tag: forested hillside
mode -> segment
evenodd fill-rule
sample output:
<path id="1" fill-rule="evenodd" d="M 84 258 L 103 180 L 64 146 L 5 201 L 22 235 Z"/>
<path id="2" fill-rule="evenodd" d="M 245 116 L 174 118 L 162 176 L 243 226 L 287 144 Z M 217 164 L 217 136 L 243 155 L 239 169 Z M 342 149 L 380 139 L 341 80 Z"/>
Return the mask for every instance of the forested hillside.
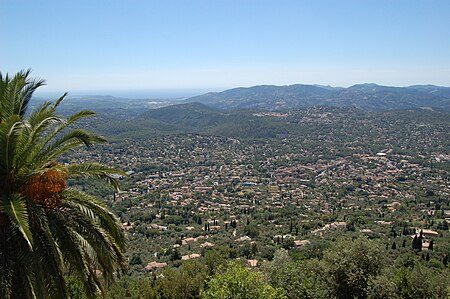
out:
<path id="1" fill-rule="evenodd" d="M 450 110 L 450 88 L 427 85 L 419 85 L 407 87 L 396 87 L 382 86 L 375 84 L 360 84 L 345 88 L 336 88 L 325 86 L 296 84 L 288 86 L 271 86 L 265 85 L 246 88 L 237 88 L 219 92 L 209 93 L 187 99 L 188 102 L 199 102 L 214 107 L 228 110 L 244 108 L 270 110 L 284 110 L 322 105 L 341 107 L 354 107 L 376 111 L 381 110 L 404 109 L 427 107 Z"/>

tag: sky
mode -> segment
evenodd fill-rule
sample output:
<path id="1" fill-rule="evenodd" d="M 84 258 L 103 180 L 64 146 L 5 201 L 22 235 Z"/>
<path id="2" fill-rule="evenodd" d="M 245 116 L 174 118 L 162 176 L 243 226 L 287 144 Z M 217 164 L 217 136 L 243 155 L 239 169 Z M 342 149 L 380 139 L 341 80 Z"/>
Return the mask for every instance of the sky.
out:
<path id="1" fill-rule="evenodd" d="M 286 85 L 299 83 L 328 85 L 345 87 L 360 83 L 371 82 L 384 85 L 405 86 L 416 84 L 430 84 L 450 86 L 450 0 L 312 0 L 308 1 L 296 0 L 162 0 L 158 1 L 140 0 L 0 0 L 0 72 L 12 74 L 22 69 L 32 68 L 34 76 L 46 79 L 47 85 L 43 92 L 60 92 L 100 94 L 162 94 L 174 91 L 194 94 L 198 91 L 216 91 L 235 87 L 267 84 Z"/>

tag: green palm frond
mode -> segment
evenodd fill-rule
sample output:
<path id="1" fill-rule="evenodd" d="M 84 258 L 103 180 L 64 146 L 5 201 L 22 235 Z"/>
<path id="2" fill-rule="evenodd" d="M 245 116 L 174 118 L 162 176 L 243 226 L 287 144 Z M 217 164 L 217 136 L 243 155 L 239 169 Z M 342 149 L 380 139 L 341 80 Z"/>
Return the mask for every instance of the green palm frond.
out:
<path id="1" fill-rule="evenodd" d="M 45 148 L 38 152 L 35 158 L 39 161 L 45 161 L 52 160 L 71 149 L 85 145 L 85 146 L 89 146 L 95 143 L 101 143 L 106 141 L 104 137 L 94 134 L 82 129 L 75 129 L 65 134 L 61 137 L 55 140 Z"/>
<path id="2" fill-rule="evenodd" d="M 27 242 L 31 251 L 33 247 L 33 237 L 30 229 L 28 213 L 27 209 L 26 204 L 23 197 L 18 194 L 12 194 L 9 198 L 4 195 L 0 207 L 0 211 L 7 215 L 22 234 L 24 238 Z"/>
<path id="3" fill-rule="evenodd" d="M 45 84 L 45 80 L 40 80 L 30 79 L 31 70 L 19 71 L 12 79 L 7 74 L 4 78 L 0 73 L 0 81 L 2 82 L 0 85 L 0 120 L 15 115 L 19 115 L 23 117 L 28 107 L 29 101 L 30 101 L 35 90 Z"/>
<path id="4" fill-rule="evenodd" d="M 32 253 L 33 265 L 34 266 L 33 271 L 36 278 L 36 282 L 35 289 L 40 290 L 44 296 L 40 296 L 40 298 L 67 298 L 67 291 L 63 274 L 64 265 L 63 260 L 63 253 L 60 249 L 52 233 L 54 228 L 50 226 L 48 212 L 43 206 L 29 202 L 30 218 L 31 227 L 34 237 L 34 249 Z"/>
<path id="5" fill-rule="evenodd" d="M 48 116 L 40 121 L 40 122 L 32 126 L 30 123 L 25 122 L 19 141 L 17 143 L 17 151 L 16 158 L 14 163 L 17 168 L 35 162 L 34 159 L 33 153 L 39 152 L 41 150 L 40 143 L 42 136 L 48 127 L 55 123 L 59 123 L 65 121 L 58 117 L 52 116 Z"/>
<path id="6" fill-rule="evenodd" d="M 86 117 L 95 116 L 96 114 L 96 113 L 90 110 L 82 110 L 70 116 L 67 120 L 67 124 L 69 125 L 81 119 Z"/>
<path id="7" fill-rule="evenodd" d="M 88 298 L 95 298 L 96 294 L 102 289 L 89 278 L 91 274 L 90 266 L 86 256 L 93 257 L 95 253 L 93 249 L 86 240 L 65 225 L 60 225 L 61 222 L 64 222 L 64 219 L 60 219 L 61 215 L 55 214 L 49 216 L 49 223 L 54 229 L 55 238 L 63 253 L 63 257 L 70 275 L 74 276 L 83 283 L 85 292 Z"/>
<path id="8" fill-rule="evenodd" d="M 93 211 L 98 220 L 100 224 L 105 230 L 109 232 L 114 241 L 123 252 L 125 248 L 125 238 L 120 221 L 104 204 L 93 196 L 86 193 L 80 191 L 74 188 L 68 188 L 62 192 L 62 196 L 64 197 L 66 202 L 71 202 L 85 207 Z"/>
<path id="9" fill-rule="evenodd" d="M 14 155 L 14 151 L 16 147 L 16 140 L 20 135 L 23 125 L 21 121 L 19 116 L 10 116 L 0 123 L 0 174 L 10 171 L 13 163 Z"/>
<path id="10" fill-rule="evenodd" d="M 35 126 L 39 123 L 44 119 L 55 115 L 54 112 L 49 109 L 50 106 L 51 108 L 52 103 L 48 101 L 41 104 L 34 109 L 30 115 L 27 120 L 30 124 L 31 126 Z"/>
<path id="11" fill-rule="evenodd" d="M 121 252 L 111 235 L 94 219 L 86 217 L 86 213 L 79 209 L 80 206 L 72 203 L 64 203 L 59 213 L 63 216 L 66 224 L 69 228 L 81 236 L 92 247 L 95 254 L 94 258 L 91 261 L 96 268 L 101 269 L 104 278 L 108 281 L 112 281 L 114 278 L 114 272 L 120 272 L 120 264 L 124 259 L 123 255 L 117 252 Z"/>
<path id="12" fill-rule="evenodd" d="M 96 115 L 95 114 L 95 113 L 89 110 L 83 110 L 79 112 L 74 114 L 68 118 L 58 126 L 51 132 L 50 132 L 45 136 L 43 136 L 42 148 L 43 147 L 44 147 L 54 139 L 57 135 L 59 133 L 64 129 L 66 128 L 75 122 L 83 118 Z"/>
<path id="13" fill-rule="evenodd" d="M 87 178 L 91 177 L 93 178 L 106 179 L 108 183 L 109 183 L 117 190 L 119 190 L 119 185 L 117 179 L 118 176 L 126 176 L 128 175 L 124 172 L 115 168 L 114 168 L 97 163 L 84 163 L 80 164 L 72 164 L 67 167 L 70 177 L 75 178 L 80 178 L 82 177 Z"/>
<path id="14" fill-rule="evenodd" d="M 31 148 L 29 147 L 25 153 L 28 153 L 27 158 L 29 162 L 34 161 L 35 163 L 44 162 L 49 159 L 52 159 L 73 148 L 85 145 L 85 146 L 89 146 L 95 143 L 102 143 L 106 142 L 105 138 L 101 136 L 80 129 L 71 131 L 63 136 L 56 137 L 65 129 L 78 120 L 82 118 L 95 115 L 95 113 L 88 110 L 84 110 L 71 116 L 67 119 L 59 122 L 54 128 L 50 128 L 45 132 L 46 134 L 40 136 L 40 142 L 30 142 L 35 147 Z"/>

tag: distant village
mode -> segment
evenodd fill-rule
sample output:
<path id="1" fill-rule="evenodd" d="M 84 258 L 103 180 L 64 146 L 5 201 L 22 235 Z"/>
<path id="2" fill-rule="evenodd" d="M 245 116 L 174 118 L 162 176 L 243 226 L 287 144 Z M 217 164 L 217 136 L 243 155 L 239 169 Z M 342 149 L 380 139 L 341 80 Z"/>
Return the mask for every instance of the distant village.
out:
<path id="1" fill-rule="evenodd" d="M 271 258 L 276 246 L 306 252 L 321 240 L 345 234 L 363 234 L 371 238 L 380 238 L 389 249 L 398 247 L 413 248 L 413 240 L 420 237 L 420 251 L 434 250 L 449 239 L 448 231 L 450 187 L 448 173 L 442 166 L 450 162 L 449 150 L 420 152 L 409 153 L 401 148 L 403 142 L 411 142 L 411 136 L 386 135 L 376 147 L 371 148 L 359 135 L 342 137 L 332 132 L 317 137 L 314 142 L 298 137 L 252 142 L 228 137 L 206 136 L 194 134 L 168 135 L 146 140 L 138 139 L 112 143 L 87 152 L 81 151 L 70 157 L 71 162 L 86 160 L 115 165 L 127 172 L 127 177 L 116 177 L 121 181 L 123 190 L 116 192 L 106 189 L 108 204 L 119 214 L 130 241 L 130 255 L 137 255 L 142 259 L 141 271 L 154 271 L 175 262 L 198 258 L 213 247 L 227 248 L 231 257 L 243 259 L 248 267 L 257 267 L 263 261 Z M 320 113 L 304 116 L 305 121 L 329 123 L 331 115 Z M 413 137 L 423 141 L 422 148 L 427 149 L 427 142 L 431 142 L 432 134 L 428 133 Z M 259 113 L 258 117 L 285 117 L 285 114 Z"/>

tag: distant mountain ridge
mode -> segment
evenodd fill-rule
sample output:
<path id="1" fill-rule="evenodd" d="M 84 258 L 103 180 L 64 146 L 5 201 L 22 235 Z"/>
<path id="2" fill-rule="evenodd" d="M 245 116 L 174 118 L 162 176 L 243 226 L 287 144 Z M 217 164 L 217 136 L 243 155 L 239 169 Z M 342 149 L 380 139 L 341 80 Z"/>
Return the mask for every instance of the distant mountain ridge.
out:
<path id="1" fill-rule="evenodd" d="M 246 88 L 242 87 L 230 89 L 220 92 L 212 92 L 186 99 L 185 102 L 198 102 L 214 108 L 226 110 L 241 109 L 270 110 L 270 111 L 287 110 L 294 108 L 303 108 L 324 105 L 338 107 L 356 107 L 361 109 L 378 111 L 382 110 L 405 109 L 428 107 L 450 111 L 450 87 L 443 87 L 431 85 L 417 85 L 406 87 L 395 87 L 378 85 L 373 83 L 364 83 L 345 88 L 327 86 L 298 84 L 285 86 L 265 85 L 255 86 Z"/>

